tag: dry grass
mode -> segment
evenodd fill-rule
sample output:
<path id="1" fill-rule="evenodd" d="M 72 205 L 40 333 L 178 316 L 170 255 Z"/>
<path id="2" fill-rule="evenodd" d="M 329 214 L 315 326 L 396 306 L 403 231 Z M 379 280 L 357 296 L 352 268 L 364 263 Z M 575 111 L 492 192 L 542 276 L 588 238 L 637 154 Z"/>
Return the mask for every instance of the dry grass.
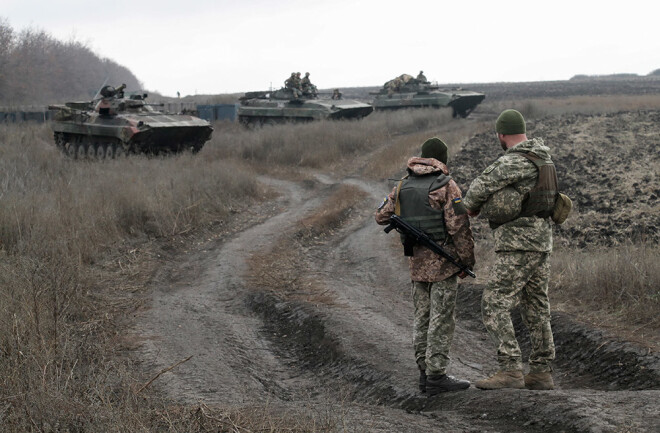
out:
<path id="1" fill-rule="evenodd" d="M 360 121 L 325 121 L 303 124 L 291 124 L 268 126 L 254 130 L 239 129 L 236 125 L 228 125 L 214 132 L 216 146 L 212 151 L 217 157 L 226 158 L 243 159 L 259 167 L 260 170 L 268 170 L 275 166 L 311 168 L 327 168 L 373 151 L 379 148 L 394 136 L 428 130 L 445 123 L 452 118 L 447 112 L 436 110 L 407 110 L 402 112 L 390 113 L 375 113 Z"/>
<path id="2" fill-rule="evenodd" d="M 427 139 L 434 136 L 441 138 L 448 146 L 448 165 L 451 173 L 452 159 L 466 141 L 476 133 L 486 130 L 491 125 L 486 122 L 477 122 L 462 120 L 456 120 L 439 125 L 432 129 L 417 133 L 396 136 L 385 142 L 371 157 L 367 163 L 362 174 L 369 179 L 381 180 L 391 176 L 395 173 L 402 173 L 408 159 L 412 156 L 420 154 L 421 144 Z"/>
<path id="3" fill-rule="evenodd" d="M 129 343 L 122 336 L 126 319 L 139 305 L 140 293 L 150 271 L 149 243 L 155 241 L 173 245 L 176 238 L 213 228 L 264 195 L 255 181 L 255 174 L 275 169 L 296 172 L 307 168 L 329 170 L 344 166 L 354 168 L 370 155 L 364 175 L 378 180 L 395 174 L 426 137 L 437 135 L 450 145 L 450 157 L 470 135 L 490 127 L 492 123 L 448 119 L 442 111 L 423 110 L 389 113 L 375 113 L 359 122 L 320 122 L 312 124 L 274 126 L 252 131 L 227 123 L 217 124 L 213 139 L 197 156 L 183 155 L 165 159 L 134 158 L 101 162 L 68 161 L 55 151 L 48 126 L 0 125 L 0 372 L 0 423 L 5 431 L 149 431 L 156 427 L 163 430 L 224 431 L 226 418 L 244 420 L 243 429 L 256 428 L 259 416 L 266 422 L 268 415 L 214 411 L 181 413 L 156 410 L 148 393 L 135 394 L 135 383 L 143 383 L 130 359 L 120 356 Z M 554 255 L 555 275 L 561 275 L 553 288 L 563 305 L 578 305 L 607 322 L 613 317 L 641 332 L 657 332 L 658 290 L 658 246 L 632 245 L 612 251 L 566 251 Z M 269 281 L 262 274 L 252 276 L 269 287 L 289 291 L 307 302 L 333 302 L 322 290 L 299 276 L 305 275 L 304 258 L 296 254 L 331 233 L 345 221 L 362 198 L 358 192 L 346 186 L 313 215 L 302 220 L 295 234 L 284 239 L 274 252 L 284 254 L 278 261 L 275 254 L 253 257 L 252 269 L 265 269 L 284 277 Z M 517 102 L 528 117 L 567 112 L 597 112 L 660 107 L 659 96 L 638 97 L 585 97 Z M 293 431 L 285 426 L 298 426 L 297 421 L 283 416 L 280 428 L 261 424 L 262 431 Z M 308 427 L 321 418 L 300 418 Z M 304 431 L 326 431 L 323 421 L 318 428 Z M 190 424 L 201 416 L 206 424 Z M 512 104 L 492 107 L 493 113 Z"/>
<path id="4" fill-rule="evenodd" d="M 630 330 L 637 330 L 632 335 L 635 339 L 653 347 L 660 347 L 660 338 L 658 332 L 660 328 L 660 266 L 660 250 L 657 245 L 631 244 L 607 249 L 587 250 L 574 249 L 557 251 L 552 257 L 553 278 L 552 282 L 553 296 L 559 301 L 561 308 L 573 312 L 579 312 L 581 317 L 606 327 L 615 327 L 626 324 Z"/>
<path id="5" fill-rule="evenodd" d="M 236 172 L 236 165 L 202 156 L 198 158 L 187 155 L 166 159 L 135 158 L 101 162 L 70 161 L 60 155 L 51 144 L 51 134 L 47 126 L 0 125 L 0 320 L 0 397 L 4 402 L 0 417 L 5 431 L 100 431 L 132 425 L 143 403 L 131 393 L 133 367 L 115 354 L 122 346 L 120 321 L 139 304 L 133 292 L 142 289 L 132 283 L 144 280 L 148 257 L 140 257 L 140 246 L 150 239 L 164 240 L 217 224 L 262 194 L 250 172 Z"/>
<path id="6" fill-rule="evenodd" d="M 153 412 L 154 419 L 153 428 L 157 431 L 180 431 L 190 433 L 198 432 L 241 433 L 261 432 L 268 433 L 319 433 L 336 431 L 338 420 L 342 419 L 339 410 L 331 406 L 325 406 L 321 409 L 306 405 L 295 410 L 288 408 L 280 408 L 269 406 L 260 406 L 233 408 L 217 408 L 202 404 L 192 407 L 167 407 Z"/>
<path id="7" fill-rule="evenodd" d="M 502 100 L 495 102 L 489 102 L 487 98 L 479 108 L 480 112 L 485 112 L 497 115 L 506 108 L 514 108 L 518 110 L 528 119 L 540 118 L 540 117 L 573 113 L 586 114 L 601 114 L 641 110 L 656 110 L 660 108 L 660 95 L 654 94 L 647 95 L 607 95 L 603 96 L 591 95 L 585 95 L 557 98 L 533 98 L 521 100 Z"/>

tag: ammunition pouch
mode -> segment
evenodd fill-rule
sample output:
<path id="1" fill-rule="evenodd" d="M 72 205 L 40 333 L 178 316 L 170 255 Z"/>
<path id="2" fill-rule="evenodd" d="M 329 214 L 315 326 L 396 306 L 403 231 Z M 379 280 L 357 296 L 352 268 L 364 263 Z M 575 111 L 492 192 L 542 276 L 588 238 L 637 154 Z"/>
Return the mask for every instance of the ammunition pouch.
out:
<path id="1" fill-rule="evenodd" d="M 552 215 L 557 198 L 558 190 L 558 183 L 555 166 L 553 162 L 549 160 L 544 160 L 532 153 L 521 153 L 521 155 L 533 162 L 538 172 L 538 177 L 537 184 L 527 193 L 523 202 L 521 212 L 519 216 L 523 217 L 530 216 L 537 216 L 541 218 L 547 218 Z"/>
<path id="2" fill-rule="evenodd" d="M 566 220 L 572 209 L 572 202 L 570 198 L 566 195 L 562 193 L 559 193 L 555 204 L 551 218 L 554 223 L 560 225 Z"/>

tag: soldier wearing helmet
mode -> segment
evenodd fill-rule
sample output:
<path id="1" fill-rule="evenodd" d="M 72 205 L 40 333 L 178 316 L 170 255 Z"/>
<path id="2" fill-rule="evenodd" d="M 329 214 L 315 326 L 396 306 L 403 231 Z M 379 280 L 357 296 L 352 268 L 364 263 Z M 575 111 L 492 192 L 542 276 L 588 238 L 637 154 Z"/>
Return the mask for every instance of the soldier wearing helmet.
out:
<path id="1" fill-rule="evenodd" d="M 285 88 L 291 91 L 294 98 L 298 98 L 302 95 L 302 91 L 300 85 L 300 73 L 292 72 L 290 77 L 285 81 Z"/>
<path id="2" fill-rule="evenodd" d="M 311 83 L 311 81 L 309 77 L 310 73 L 308 72 L 307 71 L 304 77 L 301 81 L 301 86 L 303 95 L 308 96 L 316 96 L 317 92 L 317 90 L 316 86 Z"/>

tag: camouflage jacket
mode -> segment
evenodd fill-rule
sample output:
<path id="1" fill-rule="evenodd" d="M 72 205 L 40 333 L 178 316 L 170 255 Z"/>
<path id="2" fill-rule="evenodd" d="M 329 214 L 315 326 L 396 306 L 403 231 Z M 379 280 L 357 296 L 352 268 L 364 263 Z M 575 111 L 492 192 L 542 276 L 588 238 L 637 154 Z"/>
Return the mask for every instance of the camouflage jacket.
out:
<path id="1" fill-rule="evenodd" d="M 435 209 L 444 211 L 446 231 L 453 242 L 443 246 L 452 255 L 468 266 L 473 267 L 475 262 L 474 253 L 474 242 L 467 214 L 461 204 L 461 192 L 454 180 L 450 180 L 446 185 L 434 191 L 429 194 L 429 204 Z M 456 267 L 425 247 L 418 245 L 414 245 L 413 255 L 409 260 L 411 281 L 433 282 L 445 280 L 458 272 Z M 433 173 L 441 173 L 449 174 L 446 165 L 436 159 L 413 157 L 407 162 L 407 167 L 413 174 L 422 175 Z M 375 218 L 377 223 L 381 225 L 388 224 L 390 216 L 395 213 L 396 185 L 376 213 Z"/>
<path id="2" fill-rule="evenodd" d="M 504 155 L 499 158 L 482 172 L 477 178 L 473 180 L 463 201 L 466 208 L 472 211 L 477 211 L 493 193 L 509 185 L 513 186 L 519 193 L 524 194 L 530 191 L 537 183 L 538 171 L 535 164 L 516 151 L 524 150 L 533 152 L 542 158 L 550 158 L 549 149 L 543 142 L 542 138 L 535 138 L 523 142 L 507 150 Z M 520 217 L 501 225 L 493 231 L 496 251 L 527 251 L 552 252 L 552 232 L 549 218 L 543 219 L 534 216 L 529 217 Z"/>

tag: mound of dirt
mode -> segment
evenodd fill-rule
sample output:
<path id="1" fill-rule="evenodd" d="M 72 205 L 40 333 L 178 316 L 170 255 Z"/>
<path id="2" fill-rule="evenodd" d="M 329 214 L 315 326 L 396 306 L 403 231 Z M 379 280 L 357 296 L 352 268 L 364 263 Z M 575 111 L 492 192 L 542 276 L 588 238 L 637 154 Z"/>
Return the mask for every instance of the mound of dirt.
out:
<path id="1" fill-rule="evenodd" d="M 583 115 L 579 114 L 549 117 L 527 122 L 528 137 L 541 137 L 550 148 L 557 168 L 560 190 L 573 198 L 574 212 L 563 226 L 554 226 L 557 241 L 582 248 L 587 245 L 613 245 L 632 240 L 657 243 L 660 238 L 660 212 L 658 212 L 660 191 L 660 154 L 657 143 L 657 126 L 660 121 L 660 111 L 640 111 L 636 112 L 601 115 Z M 485 168 L 503 153 L 493 131 L 477 135 L 467 143 L 450 164 L 452 168 L 452 176 L 466 192 L 470 182 Z"/>

